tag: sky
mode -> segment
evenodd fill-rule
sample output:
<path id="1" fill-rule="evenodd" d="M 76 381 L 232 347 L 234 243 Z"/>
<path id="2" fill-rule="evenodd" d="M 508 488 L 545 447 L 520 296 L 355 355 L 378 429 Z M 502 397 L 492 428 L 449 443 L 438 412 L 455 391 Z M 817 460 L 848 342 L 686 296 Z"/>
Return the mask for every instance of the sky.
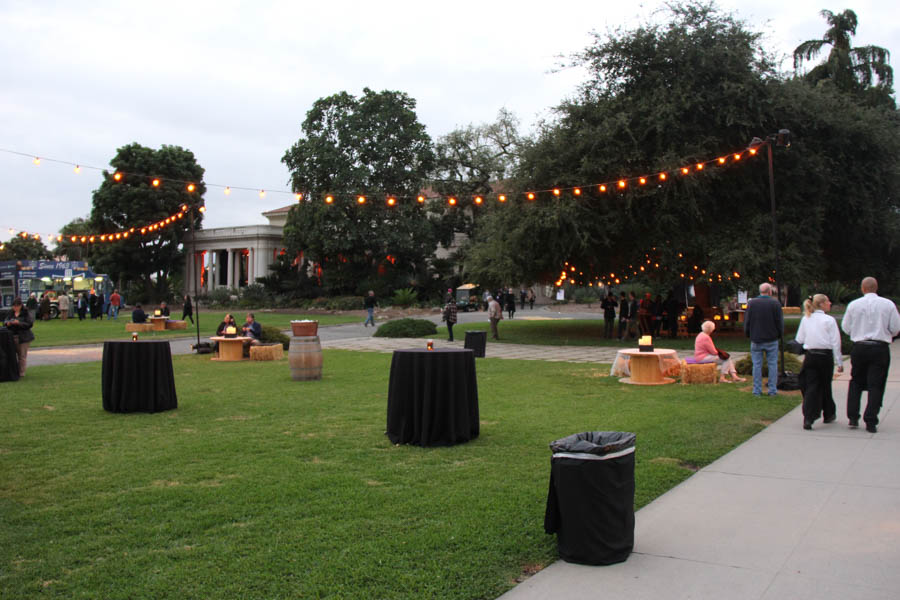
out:
<path id="1" fill-rule="evenodd" d="M 492 122 L 502 108 L 514 112 L 526 132 L 576 89 L 585 76 L 578 68 L 560 68 L 565 58 L 592 43 L 592 32 L 602 33 L 659 18 L 663 2 L 489 0 L 446 3 L 399 0 L 387 3 L 275 1 L 116 2 L 99 0 L 84 3 L 0 0 L 0 241 L 10 238 L 9 229 L 50 235 L 75 218 L 89 216 L 92 192 L 100 186 L 102 172 L 47 160 L 105 168 L 119 147 L 134 142 L 153 148 L 166 144 L 189 148 L 205 171 L 205 183 L 267 190 L 264 199 L 255 191 L 207 189 L 204 228 L 266 223 L 260 213 L 292 203 L 287 172 L 280 159 L 301 134 L 300 125 L 315 100 L 344 90 L 358 96 L 364 88 L 404 91 L 417 101 L 417 113 L 433 140 L 461 126 Z M 719 0 L 719 8 L 736 13 L 751 29 L 765 33 L 765 47 L 784 57 L 783 70 L 791 70 L 790 52 L 802 41 L 822 37 L 827 26 L 819 11 L 854 9 L 860 22 L 853 45 L 879 45 L 900 53 L 900 22 L 890 17 L 893 1 L 869 0 L 829 6 L 821 0 L 757 0 L 753 3 Z"/>

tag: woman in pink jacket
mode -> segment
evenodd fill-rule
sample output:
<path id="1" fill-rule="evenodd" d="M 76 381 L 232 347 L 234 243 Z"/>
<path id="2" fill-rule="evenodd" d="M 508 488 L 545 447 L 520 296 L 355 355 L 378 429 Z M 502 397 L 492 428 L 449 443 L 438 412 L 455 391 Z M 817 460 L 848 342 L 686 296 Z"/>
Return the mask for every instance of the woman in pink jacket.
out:
<path id="1" fill-rule="evenodd" d="M 697 336 L 695 340 L 695 351 L 694 358 L 696 363 L 716 362 L 719 366 L 720 376 L 720 382 L 742 382 L 746 379 L 738 376 L 733 360 L 730 358 L 724 359 L 719 356 L 719 353 L 712 340 L 711 335 L 715 328 L 714 322 L 710 321 L 704 321 L 701 326 L 701 331 Z M 726 378 L 730 375 L 731 379 Z"/>

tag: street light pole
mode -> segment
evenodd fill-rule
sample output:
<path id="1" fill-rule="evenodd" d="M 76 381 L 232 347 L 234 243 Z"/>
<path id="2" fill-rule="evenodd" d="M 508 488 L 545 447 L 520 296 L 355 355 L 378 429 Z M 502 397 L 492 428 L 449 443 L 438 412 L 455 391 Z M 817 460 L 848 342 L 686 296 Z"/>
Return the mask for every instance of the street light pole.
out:
<path id="1" fill-rule="evenodd" d="M 776 297 L 781 304 L 781 281 L 780 258 L 777 230 L 777 219 L 774 174 L 773 144 L 789 148 L 791 144 L 791 135 L 789 130 L 782 129 L 776 134 L 768 135 L 765 140 L 755 137 L 750 144 L 750 148 L 756 149 L 761 145 L 767 146 L 769 184 L 772 226 L 772 242 L 774 255 Z M 784 363 L 784 354 L 783 331 L 780 337 L 780 362 L 781 366 L 780 375 L 785 376 Z"/>
<path id="2" fill-rule="evenodd" d="M 195 215 L 195 208 L 192 204 L 191 208 L 190 219 L 191 245 L 191 258 L 192 272 L 191 283 L 193 286 L 195 314 L 196 321 L 197 341 L 196 350 L 199 351 L 200 345 L 200 324 L 199 309 L 200 305 L 199 298 L 197 293 L 199 286 L 197 281 L 198 271 L 196 248 L 195 229 L 194 225 Z"/>

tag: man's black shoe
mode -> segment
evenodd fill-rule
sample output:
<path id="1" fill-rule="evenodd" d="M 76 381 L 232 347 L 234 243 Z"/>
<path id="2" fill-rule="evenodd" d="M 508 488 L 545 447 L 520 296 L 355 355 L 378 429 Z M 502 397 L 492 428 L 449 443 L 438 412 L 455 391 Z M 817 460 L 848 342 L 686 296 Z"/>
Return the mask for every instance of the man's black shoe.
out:
<path id="1" fill-rule="evenodd" d="M 858 419 L 850 419 L 849 424 L 849 428 L 854 429 L 858 428 L 859 424 L 859 423 Z"/>
<path id="2" fill-rule="evenodd" d="M 877 426 L 873 424 L 867 424 L 866 427 L 866 431 L 872 433 L 876 433 L 877 431 Z"/>
<path id="3" fill-rule="evenodd" d="M 811 430 L 812 428 L 812 422 L 808 421 L 804 421 L 803 425 L 803 429 L 806 430 Z"/>
<path id="4" fill-rule="evenodd" d="M 831 417 L 825 417 L 822 422 L 826 424 L 834 422 L 836 420 L 836 416 L 829 416 Z"/>

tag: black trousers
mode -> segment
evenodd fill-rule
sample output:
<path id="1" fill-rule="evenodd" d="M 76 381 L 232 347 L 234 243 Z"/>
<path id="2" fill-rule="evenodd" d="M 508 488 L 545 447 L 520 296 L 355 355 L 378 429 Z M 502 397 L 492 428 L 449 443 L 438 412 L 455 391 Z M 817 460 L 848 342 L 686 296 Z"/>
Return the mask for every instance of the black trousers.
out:
<path id="1" fill-rule="evenodd" d="M 860 406 L 861 394 L 863 390 L 868 390 L 868 399 L 863 418 L 866 425 L 877 425 L 879 421 L 878 416 L 882 403 L 888 370 L 890 363 L 890 350 L 888 344 L 876 343 L 854 343 L 851 353 L 851 381 L 849 387 L 847 399 L 847 415 L 849 420 L 858 420 L 860 416 Z"/>
<path id="2" fill-rule="evenodd" d="M 811 352 L 806 354 L 800 374 L 801 389 L 803 398 L 802 409 L 804 420 L 808 422 L 813 422 L 822 416 L 828 419 L 836 416 L 836 406 L 831 391 L 831 387 L 834 368 L 834 360 L 830 349 L 827 353 Z"/>
<path id="3" fill-rule="evenodd" d="M 455 324 L 448 321 L 446 322 L 448 333 L 448 341 L 454 341 L 453 332 L 453 325 Z"/>

